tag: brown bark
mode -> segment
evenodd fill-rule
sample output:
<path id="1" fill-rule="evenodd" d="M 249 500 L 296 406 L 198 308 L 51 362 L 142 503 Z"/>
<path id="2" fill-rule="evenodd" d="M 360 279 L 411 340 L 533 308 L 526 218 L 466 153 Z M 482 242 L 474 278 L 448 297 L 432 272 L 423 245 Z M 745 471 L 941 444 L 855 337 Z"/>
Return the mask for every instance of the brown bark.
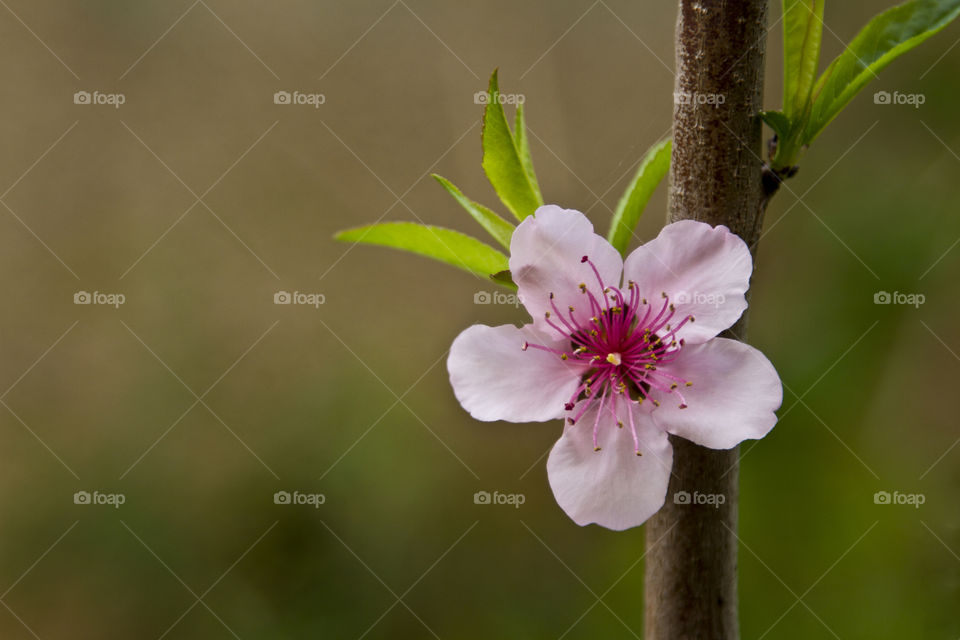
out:
<path id="1" fill-rule="evenodd" d="M 725 225 L 744 239 L 753 251 L 759 236 L 766 200 L 762 175 L 760 118 L 766 25 L 766 0 L 681 0 L 676 35 L 676 73 L 669 220 L 693 219 Z M 671 436 L 674 447 L 674 471 L 664 508 L 646 524 L 645 640 L 736 640 L 739 636 L 737 600 L 737 551 L 738 449 L 716 452 Z M 726 502 L 720 507 L 674 503 L 675 493 L 723 494 Z M 746 327 L 746 313 L 726 336 L 743 338 Z"/>

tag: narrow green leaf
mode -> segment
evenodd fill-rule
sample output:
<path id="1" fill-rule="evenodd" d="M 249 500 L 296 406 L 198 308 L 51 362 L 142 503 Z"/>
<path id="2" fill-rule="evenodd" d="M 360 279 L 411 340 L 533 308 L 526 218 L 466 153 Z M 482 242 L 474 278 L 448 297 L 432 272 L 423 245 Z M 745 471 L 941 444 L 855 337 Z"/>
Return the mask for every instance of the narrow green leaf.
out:
<path id="1" fill-rule="evenodd" d="M 432 258 L 479 275 L 485 278 L 492 274 L 508 269 L 508 260 L 506 255 L 474 238 L 449 229 L 409 222 L 390 222 L 377 224 L 341 231 L 334 238 L 339 241 L 370 244 L 390 247 Z"/>
<path id="2" fill-rule="evenodd" d="M 793 120 L 801 117 L 806 109 L 815 80 L 819 62 L 823 25 L 824 0 L 783 0 L 784 67 L 783 96 L 783 111 L 789 119 Z"/>
<path id="3" fill-rule="evenodd" d="M 543 204 L 538 188 L 534 187 L 521 157 L 519 149 L 507 122 L 503 107 L 500 101 L 497 74 L 496 69 L 489 80 L 488 101 L 484 111 L 482 138 L 483 155 L 482 166 L 488 178 L 504 205 L 520 220 L 530 215 Z"/>
<path id="4" fill-rule="evenodd" d="M 771 128 L 778 137 L 778 139 L 783 140 L 789 136 L 792 124 L 790 119 L 783 111 L 760 111 L 760 118 Z"/>
<path id="5" fill-rule="evenodd" d="M 913 48 L 942 29 L 960 14 L 960 0 L 911 0 L 877 15 L 863 28 L 844 52 L 833 61 L 819 79 L 812 93 L 813 104 L 810 118 L 803 133 L 803 144 L 809 144 L 829 124 L 860 90 L 881 70 L 900 55 Z"/>
<path id="6" fill-rule="evenodd" d="M 669 169 L 671 152 L 671 141 L 668 139 L 656 144 L 648 150 L 630 184 L 617 205 L 608 235 L 608 240 L 621 254 L 625 254 L 634 230 L 652 194 Z"/>
<path id="7" fill-rule="evenodd" d="M 432 174 L 433 178 L 450 193 L 457 202 L 495 239 L 504 247 L 509 250 L 510 242 L 515 226 L 502 218 L 491 210 L 467 198 L 458 188 L 445 178 L 436 174 Z"/>
<path id="8" fill-rule="evenodd" d="M 795 166 L 801 149 L 800 137 L 804 123 L 800 121 L 792 121 L 781 111 L 761 111 L 760 115 L 762 120 L 773 130 L 776 135 L 775 153 L 771 163 L 773 170 L 783 170 Z"/>
<path id="9" fill-rule="evenodd" d="M 543 201 L 533 165 L 525 123 L 525 114 L 522 101 L 517 104 L 514 127 L 515 141 L 520 154 L 521 160 L 529 179 L 539 201 L 542 203 Z"/>

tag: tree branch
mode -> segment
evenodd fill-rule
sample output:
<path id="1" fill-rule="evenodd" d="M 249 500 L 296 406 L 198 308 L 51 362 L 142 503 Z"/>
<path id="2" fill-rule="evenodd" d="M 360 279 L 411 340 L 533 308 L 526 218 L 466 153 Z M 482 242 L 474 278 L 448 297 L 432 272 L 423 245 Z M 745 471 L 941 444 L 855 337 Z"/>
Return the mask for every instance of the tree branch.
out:
<path id="1" fill-rule="evenodd" d="M 766 27 L 766 0 L 680 0 L 676 37 L 677 74 L 675 91 L 669 220 L 694 219 L 728 227 L 754 249 L 760 233 L 764 209 L 769 198 L 762 175 L 760 118 Z M 673 475 L 664 508 L 646 524 L 647 550 L 645 616 L 646 640 L 736 640 L 739 636 L 737 604 L 737 551 L 738 447 L 728 451 L 712 451 L 671 436 L 674 447 Z M 726 501 L 720 506 L 674 503 L 675 492 L 722 494 Z M 743 338 L 746 328 L 746 313 L 726 335 Z"/>

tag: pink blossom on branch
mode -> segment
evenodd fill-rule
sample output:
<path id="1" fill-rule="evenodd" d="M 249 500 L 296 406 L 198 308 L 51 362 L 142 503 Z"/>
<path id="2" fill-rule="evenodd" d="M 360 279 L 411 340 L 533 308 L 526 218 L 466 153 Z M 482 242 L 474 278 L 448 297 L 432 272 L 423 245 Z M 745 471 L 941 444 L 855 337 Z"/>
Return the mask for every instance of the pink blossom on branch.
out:
<path id="1" fill-rule="evenodd" d="M 476 420 L 523 422 L 564 419 L 564 432 L 551 451 L 547 464 L 549 481 L 559 506 L 579 525 L 595 523 L 617 531 L 642 524 L 664 505 L 673 455 L 668 432 L 713 449 L 729 449 L 745 439 L 761 439 L 774 426 L 783 395 L 780 380 L 770 361 L 754 347 L 716 335 L 733 325 L 745 309 L 753 260 L 744 242 L 726 228 L 688 220 L 669 224 L 655 239 L 638 248 L 624 260 L 581 213 L 548 204 L 522 222 L 511 237 L 510 269 L 519 295 L 534 322 L 522 327 L 473 325 L 458 336 L 451 347 L 447 365 L 455 396 Z"/>

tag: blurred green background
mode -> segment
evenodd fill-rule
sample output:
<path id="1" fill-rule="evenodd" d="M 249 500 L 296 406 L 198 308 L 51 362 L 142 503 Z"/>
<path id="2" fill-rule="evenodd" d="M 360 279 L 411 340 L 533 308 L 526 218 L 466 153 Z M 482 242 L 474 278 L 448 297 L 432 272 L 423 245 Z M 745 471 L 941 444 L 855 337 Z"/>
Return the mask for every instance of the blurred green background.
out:
<path id="1" fill-rule="evenodd" d="M 2 74 L 0 253 L 3 303 L 0 319 L 0 634 L 1 638 L 628 638 L 642 635 L 643 529 L 620 533 L 573 525 L 551 498 L 542 458 L 562 426 L 475 423 L 456 403 L 445 375 L 444 354 L 456 334 L 472 323 L 522 323 L 523 309 L 473 303 L 491 284 L 411 255 L 332 243 L 335 230 L 377 220 L 420 220 L 481 234 L 427 173 L 437 170 L 483 203 L 497 202 L 480 169 L 478 92 L 495 66 L 504 92 L 525 95 L 534 158 L 546 200 L 585 211 L 603 231 L 635 162 L 671 125 L 674 5 L 664 1 L 312 2 L 75 2 L 4 0 L 0 9 L 0 67 Z M 960 26 L 953 26 L 882 73 L 821 138 L 769 210 L 753 287 L 750 338 L 778 367 L 786 389 L 780 424 L 763 442 L 742 448 L 741 614 L 743 638 L 955 638 L 960 636 L 960 484 L 958 323 L 960 126 L 957 121 Z M 884 2 L 828 3 L 824 58 L 832 58 Z M 779 107 L 779 26 L 769 36 L 767 105 Z M 473 504 L 479 490 L 525 494 L 521 508 Z M 324 294 L 321 307 L 272 304 L 278 290 Z M 664 223 L 662 187 L 637 232 L 650 239 Z M 921 107 L 874 104 L 878 89 L 926 96 Z M 123 306 L 74 305 L 76 291 L 124 294 Z M 273 104 L 275 91 L 324 94 L 322 106 Z M 76 91 L 124 94 L 123 106 L 73 104 Z M 320 507 L 274 504 L 277 491 L 324 494 Z M 124 494 L 123 506 L 73 504 L 77 491 Z M 878 291 L 924 294 L 923 306 L 873 304 Z M 923 506 L 876 505 L 877 491 L 925 495 Z"/>

